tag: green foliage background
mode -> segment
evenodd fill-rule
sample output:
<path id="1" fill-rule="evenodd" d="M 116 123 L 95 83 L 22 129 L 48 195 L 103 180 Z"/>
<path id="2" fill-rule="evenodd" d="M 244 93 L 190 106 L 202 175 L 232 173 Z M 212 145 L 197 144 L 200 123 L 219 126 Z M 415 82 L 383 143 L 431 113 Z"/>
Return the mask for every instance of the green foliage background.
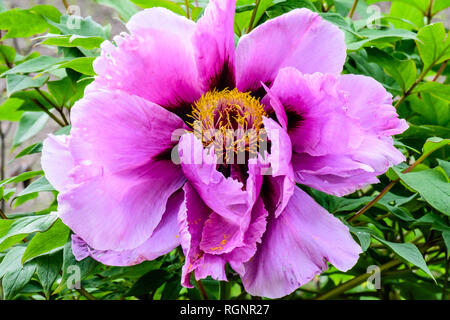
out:
<path id="1" fill-rule="evenodd" d="M 401 117 L 408 121 L 410 128 L 403 134 L 395 137 L 395 145 L 407 156 L 407 162 L 396 166 L 380 177 L 381 183 L 367 187 L 351 195 L 340 198 L 305 188 L 322 206 L 348 224 L 352 233 L 364 250 L 357 265 L 346 274 L 332 268 L 284 299 L 449 299 L 450 208 L 449 159 L 450 125 L 450 36 L 448 32 L 450 0 L 396 0 L 392 1 L 360 0 L 237 0 L 236 39 L 263 22 L 296 8 L 305 7 L 319 12 L 323 18 L 335 24 L 345 32 L 348 54 L 344 72 L 370 76 L 381 82 L 395 98 L 395 105 Z M 161 6 L 195 20 L 201 16 L 207 1 L 131 0 L 53 1 L 57 7 L 22 1 L 25 6 L 12 8 L 13 1 L 0 0 L 0 140 L 1 144 L 0 213 L 0 298 L 5 299 L 220 299 L 255 299 L 244 291 L 238 276 L 229 270 L 230 283 L 220 283 L 209 278 L 196 283 L 196 288 L 188 289 L 180 287 L 180 273 L 184 257 L 178 249 L 159 259 L 131 267 L 107 267 L 89 258 L 77 263 L 71 253 L 70 231 L 56 216 L 56 192 L 39 169 L 34 171 L 27 167 L 14 173 L 9 168 L 40 155 L 44 133 L 68 134 L 70 130 L 70 109 L 83 95 L 84 89 L 94 78 L 92 62 L 99 53 L 99 45 L 124 26 L 114 16 L 125 22 L 141 8 Z M 67 28 L 68 15 L 65 6 L 78 3 L 82 16 L 86 7 L 95 7 L 114 27 L 84 16 L 78 29 Z M 367 283 L 368 267 L 373 265 L 381 269 L 381 289 L 377 290 Z M 69 286 L 74 265 L 79 267 L 82 286 L 73 289 Z"/>

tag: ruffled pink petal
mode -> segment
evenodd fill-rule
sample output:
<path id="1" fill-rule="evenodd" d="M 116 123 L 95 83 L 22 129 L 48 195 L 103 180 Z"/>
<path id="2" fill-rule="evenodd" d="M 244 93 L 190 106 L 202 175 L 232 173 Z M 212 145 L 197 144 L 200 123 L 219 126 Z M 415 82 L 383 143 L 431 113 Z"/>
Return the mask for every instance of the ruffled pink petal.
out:
<path id="1" fill-rule="evenodd" d="M 187 128 L 183 121 L 176 115 L 153 103 L 136 96 L 120 91 L 97 90 L 88 94 L 73 107 L 71 114 L 72 125 L 71 134 L 71 151 L 76 162 L 84 162 L 101 166 L 113 173 L 128 171 L 141 168 L 154 159 L 170 160 L 171 149 L 176 145 L 176 133 Z"/>
<path id="2" fill-rule="evenodd" d="M 204 204 L 200 197 L 188 181 L 183 187 L 185 194 L 185 205 L 184 210 L 179 210 L 178 219 L 181 245 L 185 256 L 185 263 L 182 269 L 182 285 L 189 288 L 193 287 L 190 282 L 190 275 L 202 262 L 203 253 L 200 249 L 199 245 L 201 240 L 203 226 L 205 221 L 207 220 L 211 212 L 210 208 Z"/>
<path id="3" fill-rule="evenodd" d="M 279 298 L 292 292 L 309 281 L 316 275 L 327 269 L 327 260 L 341 271 L 346 271 L 355 265 L 362 251 L 351 236 L 346 226 L 316 203 L 305 193 L 301 189 L 297 188 L 284 212 L 277 218 L 272 218 L 268 223 L 268 228 L 264 235 L 256 254 L 250 261 L 244 264 L 245 271 L 241 275 L 246 291 L 253 295 L 274 298 Z"/>
<path id="4" fill-rule="evenodd" d="M 226 273 L 225 268 L 226 261 L 220 256 L 215 255 L 205 254 L 202 258 L 201 264 L 195 269 L 195 279 L 200 280 L 210 276 L 214 279 L 220 281 L 227 281 Z"/>
<path id="5" fill-rule="evenodd" d="M 89 246 L 98 250 L 122 250 L 133 249 L 144 243 L 154 232 L 160 223 L 166 208 L 167 201 L 172 194 L 181 188 L 185 180 L 181 173 L 181 170 L 169 161 L 157 161 L 148 166 L 143 170 L 136 171 L 134 175 L 120 175 L 108 174 L 100 169 L 95 169 L 96 175 L 91 173 L 85 174 L 92 167 L 77 166 L 76 175 L 88 175 L 88 179 L 71 188 L 60 193 L 58 197 L 58 211 L 62 221 L 84 240 Z"/>
<path id="6" fill-rule="evenodd" d="M 244 245 L 240 247 L 235 249 L 231 252 L 225 255 L 224 254 L 224 258 L 236 272 L 241 273 L 244 267 L 243 263 L 249 261 L 253 257 L 256 252 L 257 248 L 257 244 L 261 242 L 261 239 L 266 229 L 267 222 L 268 212 L 265 208 L 263 203 L 262 198 L 258 198 L 258 199 L 253 208 L 251 221 L 248 229 L 245 234 Z"/>
<path id="7" fill-rule="evenodd" d="M 86 97 L 75 105 L 72 111 L 72 128 L 69 149 L 76 167 L 68 172 L 72 183 L 59 194 L 59 211 L 62 220 L 91 247 L 97 250 L 123 250 L 134 249 L 144 243 L 152 234 L 159 224 L 166 209 L 167 200 L 173 193 L 181 188 L 185 180 L 180 167 L 174 164 L 170 159 L 171 149 L 177 141 L 172 141 L 172 133 L 179 128 L 184 128 L 183 122 L 174 114 L 146 100 L 120 91 L 115 92 L 100 91 L 89 93 Z M 45 171 L 52 175 L 52 167 Z"/>
<path id="8" fill-rule="evenodd" d="M 346 56 L 346 49 L 343 32 L 332 24 L 322 19 L 318 14 L 306 9 L 296 9 L 264 23 L 246 35 L 242 36 L 238 44 L 236 54 L 236 66 L 237 88 L 241 91 L 256 91 L 261 88 L 261 82 L 270 86 L 281 68 L 291 66 L 305 73 L 321 72 L 325 73 L 338 74 L 342 71 Z"/>
<path id="9" fill-rule="evenodd" d="M 347 111 L 346 98 L 341 90 L 337 86 L 336 76 L 317 73 L 311 75 L 303 74 L 294 68 L 284 68 L 279 73 L 270 91 L 271 95 L 266 96 L 262 101 L 265 105 L 269 105 L 268 100 L 275 95 L 283 106 L 288 120 L 287 128 L 291 139 L 294 151 L 298 153 L 304 152 L 316 156 L 320 156 L 332 153 L 344 153 L 358 148 L 362 141 L 362 130 L 357 120 L 349 115 Z M 342 130 L 343 126 L 347 130 Z"/>
<path id="10" fill-rule="evenodd" d="M 364 130 L 373 133 L 374 135 L 389 136 L 399 134 L 405 131 L 409 127 L 404 119 L 399 119 L 396 109 L 392 105 L 392 95 L 386 91 L 382 85 L 372 78 L 367 76 L 346 74 L 339 77 L 339 89 L 344 91 L 347 95 L 348 111 L 349 115 L 358 118 Z"/>
<path id="11" fill-rule="evenodd" d="M 293 68 L 284 68 L 279 73 L 267 96 L 261 101 L 269 108 L 275 104 L 274 114 L 283 122 L 287 118 L 287 129 L 292 142 L 294 154 L 292 161 L 297 182 L 307 185 L 325 192 L 340 196 L 350 193 L 370 183 L 378 182 L 376 176 L 384 173 L 389 167 L 404 161 L 404 157 L 393 145 L 391 135 L 402 132 L 406 127 L 404 120 L 400 120 L 390 104 L 391 97 L 380 84 L 371 78 L 356 76 L 346 76 L 338 77 L 318 73 L 311 75 L 305 75 Z M 279 104 L 283 105 L 286 118 L 282 113 Z"/>
<path id="12" fill-rule="evenodd" d="M 69 137 L 64 135 L 57 136 L 53 135 L 50 135 L 44 140 L 41 161 L 41 166 L 45 173 L 47 179 L 57 191 L 61 191 L 67 188 L 72 181 L 68 173 L 74 168 L 75 164 L 69 149 Z"/>
<path id="13" fill-rule="evenodd" d="M 251 220 L 248 228 L 245 233 L 244 239 L 241 245 L 228 252 L 225 250 L 227 243 L 221 244 L 224 248 L 216 248 L 212 250 L 204 244 L 208 243 L 211 236 L 208 232 L 214 232 L 214 228 L 223 237 L 218 240 L 224 240 L 222 232 L 226 227 L 222 226 L 223 221 L 215 221 L 215 219 L 223 219 L 222 217 L 213 212 L 203 201 L 195 189 L 187 182 L 184 187 L 185 195 L 185 210 L 179 212 L 179 222 L 181 243 L 186 259 L 182 271 L 182 284 L 186 287 L 192 287 L 189 278 L 193 271 L 197 280 L 210 276 L 217 280 L 226 280 L 225 268 L 225 264 L 228 263 L 236 270 L 243 270 L 243 263 L 249 260 L 256 253 L 256 247 L 265 231 L 267 212 L 264 208 L 263 201 L 259 198 L 256 202 L 251 214 Z M 207 231 L 205 231 L 210 223 L 212 228 Z"/>
<path id="14" fill-rule="evenodd" d="M 216 169 L 218 161 L 213 148 L 203 149 L 202 142 L 191 133 L 182 136 L 179 143 L 179 151 L 183 173 L 191 184 L 196 190 L 207 206 L 217 213 L 230 221 L 234 221 L 241 226 L 253 204 L 249 193 L 243 190 L 243 184 L 231 177 L 226 178 L 223 174 Z"/>
<path id="15" fill-rule="evenodd" d="M 137 264 L 147 260 L 152 260 L 171 251 L 180 244 L 178 232 L 178 225 L 177 216 L 184 200 L 184 193 L 180 191 L 173 194 L 168 201 L 166 210 L 160 223 L 148 240 L 141 245 L 134 249 L 120 251 L 112 250 L 96 250 L 89 247 L 85 241 L 77 235 L 72 235 L 72 250 L 77 260 L 81 260 L 89 256 L 106 265 L 117 266 L 129 266 Z"/>
<path id="16" fill-rule="evenodd" d="M 269 200 L 268 205 L 270 205 L 269 211 L 274 212 L 276 217 L 283 211 L 294 191 L 295 185 L 294 171 L 291 163 L 292 155 L 292 149 L 291 140 L 285 129 L 278 125 L 274 120 L 264 117 L 263 122 L 268 138 L 271 143 L 270 154 L 266 155 L 270 164 L 270 174 L 266 176 L 264 187 L 263 191 L 265 198 Z"/>
<path id="17" fill-rule="evenodd" d="M 235 56 L 234 33 L 234 26 L 235 0 L 211 0 L 206 8 L 202 17 L 198 20 L 193 40 L 196 52 L 196 59 L 200 78 L 205 92 L 213 89 L 222 90 L 226 88 L 235 88 L 235 83 L 234 64 Z"/>
<path id="18" fill-rule="evenodd" d="M 236 248 L 243 245 L 244 235 L 241 228 L 241 225 L 233 221 L 227 219 L 216 213 L 212 212 L 209 217 L 205 222 L 202 232 L 202 239 L 200 243 L 200 249 L 205 253 L 214 255 L 218 255 L 230 252 Z M 250 223 L 248 222 L 244 224 Z"/>
<path id="19" fill-rule="evenodd" d="M 95 81 L 98 86 L 104 87 L 114 90 L 119 89 L 146 99 L 181 114 L 190 107 L 190 105 L 200 97 L 202 93 L 195 57 L 195 52 L 192 40 L 196 27 L 194 22 L 163 8 L 151 8 L 140 12 L 133 16 L 127 24 L 130 34 L 123 34 L 114 38 L 115 45 L 107 41 L 103 43 L 101 56 L 94 61 L 94 70 L 98 75 Z"/>

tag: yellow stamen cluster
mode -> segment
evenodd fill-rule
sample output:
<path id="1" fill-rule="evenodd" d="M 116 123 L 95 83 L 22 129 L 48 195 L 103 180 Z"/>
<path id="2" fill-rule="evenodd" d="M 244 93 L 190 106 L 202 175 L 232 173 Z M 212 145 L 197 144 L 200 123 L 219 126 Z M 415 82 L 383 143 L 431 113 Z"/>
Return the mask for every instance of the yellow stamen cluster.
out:
<path id="1" fill-rule="evenodd" d="M 232 149 L 235 153 L 245 151 L 252 153 L 256 153 L 258 146 L 259 135 L 263 125 L 263 116 L 266 116 L 264 108 L 257 99 L 253 97 L 248 93 L 239 92 L 237 89 L 230 90 L 226 89 L 222 91 L 210 91 L 205 94 L 194 104 L 191 116 L 193 120 L 191 125 L 197 138 L 201 139 L 205 147 L 214 144 L 215 150 L 225 150 L 225 154 L 229 154 Z"/>

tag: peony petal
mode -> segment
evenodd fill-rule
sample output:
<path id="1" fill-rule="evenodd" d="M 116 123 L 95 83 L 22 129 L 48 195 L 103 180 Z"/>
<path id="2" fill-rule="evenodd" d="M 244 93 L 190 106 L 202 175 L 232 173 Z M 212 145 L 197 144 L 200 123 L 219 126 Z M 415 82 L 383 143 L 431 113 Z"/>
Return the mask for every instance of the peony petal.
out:
<path id="1" fill-rule="evenodd" d="M 114 90 L 118 89 L 144 98 L 180 114 L 184 113 L 202 94 L 201 85 L 195 59 L 195 51 L 191 40 L 195 31 L 195 23 L 164 8 L 151 8 L 140 12 L 133 16 L 127 24 L 131 34 L 123 34 L 114 38 L 115 46 L 109 42 L 102 43 L 102 55 L 94 61 L 94 70 L 98 75 L 95 81 L 97 86 L 105 87 Z"/>
<path id="2" fill-rule="evenodd" d="M 269 220 L 268 229 L 265 234 L 255 256 L 248 262 L 244 264 L 245 270 L 241 275 L 246 291 L 253 295 L 274 298 L 279 298 L 292 292 L 309 281 L 316 275 L 327 269 L 326 260 L 332 263 L 338 270 L 346 271 L 354 266 L 358 260 L 361 249 L 352 238 L 347 227 L 321 207 L 301 189 L 296 188 L 294 194 L 285 210 L 278 218 Z"/>
<path id="3" fill-rule="evenodd" d="M 71 150 L 76 162 L 88 162 L 92 164 L 101 166 L 114 173 L 133 170 L 144 166 L 153 159 L 163 159 L 170 160 L 170 152 L 176 143 L 175 135 L 177 131 L 187 128 L 182 120 L 174 114 L 155 104 L 133 95 L 120 91 L 113 92 L 104 90 L 100 90 L 88 94 L 73 107 L 71 114 L 72 125 L 71 134 Z"/>
<path id="4" fill-rule="evenodd" d="M 266 199 L 268 199 L 270 204 L 269 211 L 274 212 L 276 217 L 283 211 L 294 191 L 295 186 L 295 181 L 293 169 L 291 162 L 292 156 L 292 149 L 291 140 L 285 129 L 279 126 L 274 120 L 267 118 L 263 118 L 264 127 L 271 142 L 270 154 L 268 156 L 268 160 L 271 166 L 270 169 L 270 175 L 266 176 L 263 192 Z"/>
<path id="5" fill-rule="evenodd" d="M 203 279 L 209 276 L 216 280 L 221 281 L 227 281 L 225 269 L 225 265 L 226 261 L 220 256 L 206 254 L 202 257 L 202 261 L 200 265 L 195 269 L 195 278 L 198 280 Z"/>
<path id="6" fill-rule="evenodd" d="M 244 237 L 244 233 L 242 232 L 241 225 L 233 221 L 227 219 L 216 213 L 212 212 L 209 217 L 205 222 L 202 233 L 202 238 L 200 244 L 200 248 L 203 252 L 214 255 L 218 255 L 230 252 L 236 248 L 243 245 Z M 249 221 L 243 224 L 248 225 Z M 246 226 L 243 226 L 245 232 Z"/>
<path id="7" fill-rule="evenodd" d="M 260 240 L 265 230 L 266 224 L 266 218 L 268 214 L 264 207 L 261 197 L 257 200 L 251 214 L 251 221 L 240 246 L 232 250 L 227 250 L 228 240 L 232 241 L 231 237 L 225 239 L 227 242 L 218 245 L 224 248 L 215 248 L 215 250 L 210 250 L 210 245 L 214 246 L 217 243 L 211 241 L 211 236 L 208 232 L 217 232 L 221 237 L 216 237 L 219 241 L 224 240 L 222 231 L 231 225 L 229 221 L 223 221 L 222 217 L 212 211 L 205 204 L 195 189 L 187 182 L 184 187 L 186 198 L 186 209 L 179 212 L 179 222 L 181 239 L 181 243 L 186 259 L 182 272 L 182 282 L 183 286 L 191 288 L 190 279 L 191 272 L 194 272 L 197 280 L 210 276 L 217 280 L 226 280 L 225 269 L 225 264 L 228 262 L 236 270 L 243 270 L 243 263 L 249 260 L 255 253 L 257 244 Z M 227 226 L 223 227 L 224 222 Z M 211 228 L 207 229 L 210 224 Z"/>
<path id="8" fill-rule="evenodd" d="M 81 260 L 89 256 L 102 263 L 107 265 L 118 266 L 129 266 L 137 264 L 147 260 L 152 260 L 171 251 L 178 246 L 180 242 L 178 234 L 178 227 L 177 216 L 184 200 L 184 193 L 180 191 L 173 194 L 168 201 L 166 210 L 160 223 L 148 240 L 141 245 L 134 249 L 121 251 L 109 250 L 97 250 L 90 248 L 84 240 L 76 235 L 72 235 L 72 249 L 77 260 Z"/>
<path id="9" fill-rule="evenodd" d="M 92 168 L 79 165 L 75 174 L 89 176 L 88 180 L 82 180 L 79 184 L 61 192 L 58 197 L 58 211 L 62 221 L 84 240 L 91 247 L 98 250 L 114 250 L 118 251 L 136 248 L 150 238 L 161 221 L 166 208 L 166 204 L 170 196 L 175 192 L 180 189 L 185 181 L 180 169 L 169 161 L 157 161 L 148 166 L 143 170 L 136 171 L 134 175 L 118 175 L 108 174 L 101 170 L 96 170 L 97 175 L 91 175 Z M 89 174 L 83 174 L 86 170 Z"/>
<path id="10" fill-rule="evenodd" d="M 69 137 L 64 135 L 57 136 L 53 135 L 50 135 L 44 140 L 41 161 L 41 165 L 48 180 L 56 190 L 63 191 L 72 181 L 68 173 L 74 168 L 75 164 L 69 149 Z"/>
<path id="11" fill-rule="evenodd" d="M 234 24 L 235 0 L 211 0 L 206 8 L 202 17 L 198 20 L 196 29 L 193 40 L 196 52 L 196 59 L 200 78 L 205 92 L 213 89 L 222 90 L 226 88 L 235 88 L 234 64 L 235 56 L 234 33 Z"/>
<path id="12" fill-rule="evenodd" d="M 348 111 L 350 116 L 357 117 L 364 129 L 376 135 L 389 136 L 399 134 L 405 131 L 409 127 L 404 119 L 398 119 L 398 115 L 396 110 L 392 105 L 392 98 L 391 94 L 387 92 L 381 84 L 372 78 L 360 75 L 352 75 L 348 74 L 339 77 L 339 89 L 347 92 Z"/>
<path id="13" fill-rule="evenodd" d="M 311 75 L 305 75 L 293 68 L 284 68 L 279 73 L 267 96 L 261 101 L 267 106 L 282 104 L 288 119 L 287 128 L 294 149 L 293 164 L 296 181 L 328 193 L 340 196 L 350 193 L 370 183 L 378 182 L 377 176 L 384 173 L 389 167 L 404 161 L 403 155 L 393 146 L 391 134 L 402 132 L 406 126 L 404 121 L 399 119 L 391 104 L 391 97 L 382 86 L 372 79 L 360 76 L 346 76 L 338 77 L 318 73 Z M 278 105 L 276 115 L 280 119 Z M 283 123 L 284 116 L 280 115 Z"/>
<path id="14" fill-rule="evenodd" d="M 217 163 L 217 157 L 214 153 L 213 148 L 207 149 L 203 149 L 202 142 L 191 133 L 182 136 L 179 145 L 179 150 L 181 162 L 181 166 L 186 177 L 191 184 L 197 191 L 200 196 L 207 206 L 217 213 L 230 221 L 234 221 L 240 225 L 247 215 L 253 205 L 252 198 L 247 191 L 242 190 L 243 184 L 231 177 L 227 178 L 216 169 Z"/>
<path id="15" fill-rule="evenodd" d="M 101 90 L 97 92 L 91 92 L 72 108 L 72 127 L 70 143 L 70 150 L 76 165 L 69 174 L 74 184 L 59 194 L 59 208 L 61 219 L 91 247 L 98 250 L 122 250 L 133 249 L 145 242 L 157 227 L 166 208 L 167 199 L 182 186 L 185 180 L 180 167 L 174 164 L 170 158 L 170 152 L 176 141 L 172 142 L 172 134 L 179 128 L 185 128 L 182 120 L 172 113 L 146 100 L 120 91 L 110 92 Z"/>
<path id="16" fill-rule="evenodd" d="M 246 262 L 252 258 L 256 252 L 257 248 L 257 244 L 261 242 L 261 239 L 266 229 L 268 212 L 265 208 L 262 199 L 259 197 L 253 208 L 251 221 L 248 229 L 245 234 L 244 245 L 240 247 L 235 249 L 231 252 L 225 255 L 224 254 L 224 259 L 229 262 L 231 267 L 237 272 L 241 272 L 244 267 L 243 263 Z"/>
<path id="17" fill-rule="evenodd" d="M 257 91 L 261 89 L 261 82 L 270 86 L 281 68 L 291 66 L 305 73 L 321 72 L 325 73 L 338 74 L 342 71 L 346 56 L 346 48 L 344 40 L 344 33 L 332 24 L 322 19 L 318 14 L 306 9 L 295 9 L 279 17 L 269 20 L 256 28 L 248 34 L 241 37 L 236 50 L 236 66 L 237 88 L 241 91 Z"/>
<path id="18" fill-rule="evenodd" d="M 298 153 L 304 152 L 316 156 L 325 155 L 331 153 L 344 153 L 356 149 L 362 142 L 362 131 L 357 120 L 349 116 L 346 111 L 346 103 L 344 93 L 338 90 L 336 77 L 317 73 L 310 75 L 305 75 L 294 68 L 284 68 L 279 73 L 270 91 L 271 95 L 278 98 L 288 116 L 288 132 L 291 138 L 294 151 Z M 262 102 L 267 105 L 271 96 L 266 96 Z M 343 126 L 347 130 L 342 130 Z"/>
<path id="19" fill-rule="evenodd" d="M 183 187 L 185 194 L 185 206 L 184 210 L 179 210 L 178 219 L 180 234 L 181 245 L 185 256 L 185 263 L 182 269 L 182 285 L 189 288 L 193 287 L 190 283 L 190 274 L 201 264 L 203 254 L 200 249 L 199 246 L 201 239 L 203 224 L 209 216 L 211 212 L 210 208 L 206 206 L 194 188 L 193 188 L 188 181 Z"/>

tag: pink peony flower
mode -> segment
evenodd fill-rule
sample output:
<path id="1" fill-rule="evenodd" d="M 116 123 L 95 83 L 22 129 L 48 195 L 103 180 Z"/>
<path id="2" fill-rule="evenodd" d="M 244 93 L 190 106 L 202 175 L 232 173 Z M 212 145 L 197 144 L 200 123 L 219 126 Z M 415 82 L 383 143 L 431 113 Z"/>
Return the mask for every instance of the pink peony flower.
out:
<path id="1" fill-rule="evenodd" d="M 198 280 L 208 276 L 226 281 L 225 264 L 229 264 L 241 277 L 246 290 L 253 295 L 277 298 L 290 293 L 327 269 L 327 260 L 343 272 L 353 267 L 361 251 L 344 224 L 320 206 L 295 184 L 303 184 L 330 194 L 341 196 L 378 181 L 376 177 L 405 158 L 393 146 L 392 135 L 402 133 L 408 126 L 398 118 L 389 94 L 372 78 L 354 75 L 340 75 L 347 55 L 343 32 L 308 9 L 294 10 L 261 25 L 239 39 L 236 50 L 234 43 L 235 0 L 212 0 L 197 24 L 160 7 L 138 12 L 127 24 L 130 34 L 123 34 L 102 45 L 102 55 L 94 62 L 97 78 L 86 90 L 85 97 L 76 103 L 71 113 L 72 127 L 70 136 L 49 136 L 44 143 L 42 166 L 48 179 L 58 191 L 59 216 L 74 232 L 73 251 L 78 260 L 90 256 L 107 265 L 126 266 L 157 258 L 181 244 L 185 257 L 181 283 L 188 288 L 192 272 Z"/>

